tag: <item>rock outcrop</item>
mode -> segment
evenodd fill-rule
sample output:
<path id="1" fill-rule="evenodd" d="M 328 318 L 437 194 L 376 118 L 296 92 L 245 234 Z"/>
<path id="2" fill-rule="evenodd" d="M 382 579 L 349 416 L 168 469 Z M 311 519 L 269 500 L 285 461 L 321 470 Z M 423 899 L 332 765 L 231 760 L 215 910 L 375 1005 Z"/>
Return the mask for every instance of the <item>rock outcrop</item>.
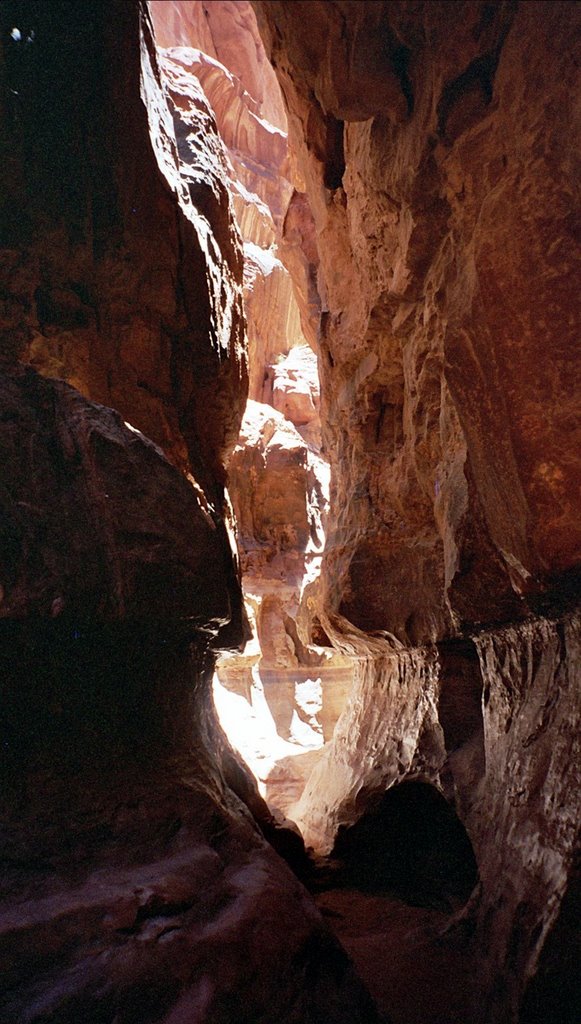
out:
<path id="1" fill-rule="evenodd" d="M 575 262 L 576 116 L 578 10 L 571 3 L 513 5 L 425 3 L 312 3 L 305 5 L 259 0 L 253 5 L 288 106 L 289 131 L 314 217 L 322 311 L 320 329 L 323 442 L 331 467 L 330 519 L 319 606 L 321 625 L 334 646 L 359 658 L 356 686 L 329 752 L 306 788 L 299 817 L 318 841 L 330 844 L 334 827 L 360 816 L 370 795 L 409 776 L 432 779 L 454 800 L 474 843 L 482 884 L 471 905 L 485 990 L 473 1019 L 512 1021 L 573 870 L 580 791 L 573 781 L 563 790 L 551 765 L 553 740 L 564 777 L 575 778 L 578 697 L 563 679 L 576 671 L 568 612 L 579 599 L 578 325 L 579 293 L 571 270 Z"/>
<path id="2" fill-rule="evenodd" d="M 295 192 L 287 136 L 286 116 L 279 87 L 257 31 L 255 14 L 248 2 L 204 3 L 200 0 L 170 2 L 153 0 L 151 7 L 163 69 L 169 82 L 181 78 L 186 89 L 195 77 L 214 114 L 218 131 L 226 149 L 228 165 L 224 178 L 228 183 L 237 222 L 244 242 L 244 289 L 249 353 L 250 397 L 257 401 L 269 401 L 263 394 L 264 377 L 268 365 L 297 345 L 305 344 L 304 330 L 310 343 L 315 341 L 318 307 L 307 305 L 304 281 L 300 280 L 296 291 L 301 303 L 297 304 L 294 283 L 284 264 L 287 247 L 290 253 L 294 246 L 283 241 L 287 216 Z"/>

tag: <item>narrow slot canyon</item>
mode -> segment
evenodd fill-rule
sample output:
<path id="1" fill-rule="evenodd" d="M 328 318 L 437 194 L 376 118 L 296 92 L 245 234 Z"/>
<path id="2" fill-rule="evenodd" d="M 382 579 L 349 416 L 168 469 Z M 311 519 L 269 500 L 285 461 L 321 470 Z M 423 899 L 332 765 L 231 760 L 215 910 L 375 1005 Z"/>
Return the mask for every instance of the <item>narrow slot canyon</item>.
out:
<path id="1" fill-rule="evenodd" d="M 572 2 L 337 0 L 2 0 L 0 24 L 0 1024 L 541 1024 L 574 1024 L 581 1005 L 579 879 L 581 805 L 580 520 L 577 185 L 580 8 Z"/>

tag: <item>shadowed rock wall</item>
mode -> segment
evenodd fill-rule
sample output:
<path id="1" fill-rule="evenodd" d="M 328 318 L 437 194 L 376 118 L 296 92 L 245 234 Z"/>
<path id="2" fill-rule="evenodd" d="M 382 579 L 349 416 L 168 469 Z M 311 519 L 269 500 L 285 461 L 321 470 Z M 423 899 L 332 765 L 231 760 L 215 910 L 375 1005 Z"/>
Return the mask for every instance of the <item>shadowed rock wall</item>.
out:
<path id="1" fill-rule="evenodd" d="M 0 1019 L 7 1024 L 160 1021 L 366 1021 L 375 1013 L 305 891 L 264 839 L 250 810 L 267 830 L 271 824 L 265 805 L 219 729 L 210 695 L 215 648 L 236 647 L 247 637 L 237 567 L 227 533 L 224 491 L 226 462 L 238 434 L 246 394 L 241 247 L 223 177 L 224 153 L 205 97 L 181 111 L 178 88 L 170 95 L 160 77 L 146 8 L 130 2 L 85 3 L 43 2 L 1 4 L 1 247 L 2 381 L 0 389 L 0 686 L 2 691 L 0 830 L 3 899 L 0 909 Z"/>
<path id="2" fill-rule="evenodd" d="M 164 448 L 175 463 L 192 470 L 214 504 L 221 505 L 222 464 L 235 439 L 245 399 L 245 366 L 241 301 L 242 261 L 227 203 L 200 174 L 180 177 L 180 161 L 196 166 L 195 148 L 183 144 L 159 87 L 154 47 L 144 36 L 144 70 L 141 87 L 149 109 L 149 121 L 136 113 L 141 108 L 139 63 L 134 4 L 108 4 L 102 13 L 82 4 L 76 16 L 69 3 L 3 5 L 4 95 L 7 109 L 3 124 L 3 229 L 2 278 L 6 299 L 3 308 L 4 341 L 44 374 L 66 378 L 90 398 L 112 406 Z M 12 41 L 7 30 L 13 25 L 30 26 L 35 36 L 31 43 Z M 104 67 L 102 54 L 105 47 L 125 58 Z M 213 251 L 208 251 L 208 221 L 212 221 Z M 157 132 L 155 153 L 149 136 L 150 125 Z M 204 112 L 199 110 L 198 131 L 204 127 Z"/>

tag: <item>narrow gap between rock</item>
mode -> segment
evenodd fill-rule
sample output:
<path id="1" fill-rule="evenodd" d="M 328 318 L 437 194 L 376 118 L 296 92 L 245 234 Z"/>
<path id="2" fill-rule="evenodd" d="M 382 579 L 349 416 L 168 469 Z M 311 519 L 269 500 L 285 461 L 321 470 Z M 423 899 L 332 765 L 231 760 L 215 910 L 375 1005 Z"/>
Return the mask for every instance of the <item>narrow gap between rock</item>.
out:
<path id="1" fill-rule="evenodd" d="M 169 89 L 181 90 L 186 103 L 188 86 L 202 89 L 212 109 L 224 145 L 228 195 L 243 242 L 244 260 L 243 290 L 249 354 L 249 396 L 238 442 L 229 464 L 229 492 L 235 514 L 245 602 L 252 635 L 242 652 L 230 652 L 218 660 L 213 690 L 216 709 L 225 732 L 255 776 L 262 795 L 277 818 L 293 818 L 307 780 L 330 738 L 351 686 L 354 664 L 331 648 L 313 643 L 312 611 L 322 557 L 329 500 L 329 467 L 321 452 L 320 402 L 316 342 L 320 304 L 316 286 L 315 225 L 289 144 L 287 120 L 280 87 L 265 54 L 252 12 L 239 5 L 238 22 L 228 7 L 218 3 L 204 5 L 187 28 L 172 16 L 171 6 L 154 0 L 151 4 L 160 62 Z M 249 43 L 249 22 L 256 36 Z"/>
<path id="2" fill-rule="evenodd" d="M 318 357 L 321 304 L 317 288 L 317 253 L 315 226 L 295 156 L 289 145 L 287 118 L 279 84 L 265 54 L 251 9 L 239 4 L 240 21 L 232 16 L 232 5 L 192 3 L 191 24 L 184 25 L 163 0 L 150 0 L 161 67 L 170 92 L 181 95 L 184 107 L 200 88 L 213 111 L 225 149 L 228 199 L 233 208 L 244 249 L 243 289 L 249 354 L 249 396 L 238 441 L 228 467 L 229 492 L 236 521 L 245 605 L 252 633 L 243 650 L 224 653 L 217 662 L 213 686 L 215 709 L 230 742 L 251 770 L 275 820 L 292 831 L 277 847 L 315 896 L 323 916 L 344 945 L 380 1008 L 401 1024 L 429 1024 L 448 1012 L 450 1022 L 462 1019 L 470 1000 L 472 965 L 457 934 L 443 938 L 450 916 L 464 905 L 479 878 L 471 843 L 453 808 L 455 797 L 453 781 L 445 796 L 431 783 L 416 779 L 384 791 L 360 792 L 353 824 L 339 827 L 333 849 L 313 848 L 306 858 L 291 833 L 301 824 L 301 799 L 330 743 L 354 685 L 357 660 L 334 649 L 315 613 L 329 507 L 330 468 L 322 453 Z M 453 694 L 443 709 L 453 721 L 455 710 Z M 314 804 L 323 800 L 314 781 Z M 464 738 L 455 744 L 464 758 Z"/>

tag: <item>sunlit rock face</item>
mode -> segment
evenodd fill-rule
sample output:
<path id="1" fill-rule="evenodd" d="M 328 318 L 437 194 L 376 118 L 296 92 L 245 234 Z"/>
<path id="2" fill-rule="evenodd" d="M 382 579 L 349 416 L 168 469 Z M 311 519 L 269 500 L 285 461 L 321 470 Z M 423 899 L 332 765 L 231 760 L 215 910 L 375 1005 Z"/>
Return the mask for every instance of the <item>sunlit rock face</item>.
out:
<path id="1" fill-rule="evenodd" d="M 319 314 L 313 220 L 305 196 L 294 189 L 285 110 L 276 76 L 265 54 L 251 6 L 246 3 L 151 3 L 163 76 L 182 117 L 190 104 L 195 113 L 200 92 L 211 109 L 227 155 L 222 180 L 229 193 L 244 246 L 243 296 L 247 322 L 250 397 L 238 442 L 229 465 L 229 490 L 236 518 L 247 608 L 255 633 L 243 654 L 219 663 L 215 696 L 222 720 L 233 742 L 253 767 L 270 801 L 276 774 L 276 806 L 286 813 L 299 795 L 324 742 L 330 738 L 350 680 L 349 660 L 331 652 L 310 648 L 313 595 L 320 569 L 328 504 L 329 470 L 321 455 L 320 407 L 317 357 L 311 346 L 315 340 Z"/>
<path id="2" fill-rule="evenodd" d="M 324 526 L 328 509 L 328 466 L 298 431 L 313 426 L 313 419 L 298 427 L 271 406 L 248 401 L 239 440 L 230 463 L 230 488 L 238 527 L 245 595 L 254 634 L 241 655 L 229 655 L 218 664 L 218 680 L 236 698 L 217 691 L 218 708 L 231 739 L 254 770 L 271 805 L 289 815 L 325 743 L 329 741 L 351 684 L 353 669 L 351 659 L 311 642 L 313 611 L 324 543 Z M 314 407 L 307 374 L 295 383 L 297 390 L 278 388 L 281 400 L 305 412 L 295 418 L 305 420 Z M 284 375 L 296 372 L 288 366 L 290 354 Z"/>
<path id="3" fill-rule="evenodd" d="M 579 294 L 572 282 L 573 236 L 575 63 L 568 42 L 576 15 L 570 5 L 545 7 L 468 4 L 461 20 L 453 4 L 425 4 L 412 10 L 404 3 L 308 4 L 308 17 L 297 17 L 297 6 L 265 1 L 254 5 L 288 103 L 290 137 L 300 154 L 316 224 L 324 308 L 321 335 L 326 441 L 338 498 L 326 563 L 327 605 L 366 630 L 388 628 L 407 643 L 439 639 L 460 624 L 513 618 L 560 574 L 579 565 L 578 446 L 571 418 L 578 381 L 574 344 Z M 547 114 L 546 67 L 558 68 Z"/>
<path id="4" fill-rule="evenodd" d="M 291 143 L 297 153 L 314 218 L 322 312 L 320 330 L 323 442 L 332 467 L 331 513 L 318 612 L 335 647 L 358 658 L 355 689 L 330 749 L 307 785 L 297 816 L 315 843 L 330 849 L 335 828 L 360 816 L 369 795 L 412 776 L 432 780 L 454 801 L 473 842 L 482 883 L 469 907 L 484 986 L 473 1020 L 511 1021 L 567 888 L 578 840 L 570 823 L 580 816 L 576 744 L 579 698 L 569 686 L 577 669 L 568 610 L 579 598 L 579 453 L 576 412 L 579 379 L 576 339 L 580 293 L 573 282 L 577 68 L 570 41 L 578 27 L 578 11 L 568 4 L 504 5 L 428 3 L 289 4 L 258 0 L 253 7 L 287 102 Z M 555 764 L 570 782 L 563 789 Z"/>
<path id="5" fill-rule="evenodd" d="M 3 58 L 1 83 L 2 303 L 0 602 L 0 686 L 2 690 L 0 818 L 3 899 L 0 908 L 0 1020 L 13 1023 L 47 1021 L 198 1022 L 374 1020 L 374 1012 L 306 893 L 261 834 L 272 825 L 266 806 L 218 726 L 210 694 L 215 648 L 237 648 L 247 637 L 235 556 L 228 539 L 224 495 L 225 464 L 238 435 L 246 388 L 242 305 L 243 251 L 222 173 L 227 159 L 202 92 L 185 95 L 178 71 L 171 84 L 161 75 L 146 8 L 123 0 L 87 8 L 61 3 L 0 4 Z"/>
<path id="6" fill-rule="evenodd" d="M 196 78 L 215 115 L 217 128 L 228 153 L 228 170 L 225 176 L 244 243 L 244 279 L 250 373 L 250 398 L 263 402 L 263 383 L 267 366 L 280 354 L 307 340 L 312 344 L 316 337 L 317 302 L 306 294 L 303 279 L 296 289 L 285 265 L 287 248 L 283 235 L 295 191 L 288 144 L 286 115 L 280 90 L 257 30 L 255 15 L 249 3 L 227 1 L 210 3 L 155 0 L 150 4 L 158 45 L 163 51 L 162 63 L 170 78 L 176 75 Z"/>

